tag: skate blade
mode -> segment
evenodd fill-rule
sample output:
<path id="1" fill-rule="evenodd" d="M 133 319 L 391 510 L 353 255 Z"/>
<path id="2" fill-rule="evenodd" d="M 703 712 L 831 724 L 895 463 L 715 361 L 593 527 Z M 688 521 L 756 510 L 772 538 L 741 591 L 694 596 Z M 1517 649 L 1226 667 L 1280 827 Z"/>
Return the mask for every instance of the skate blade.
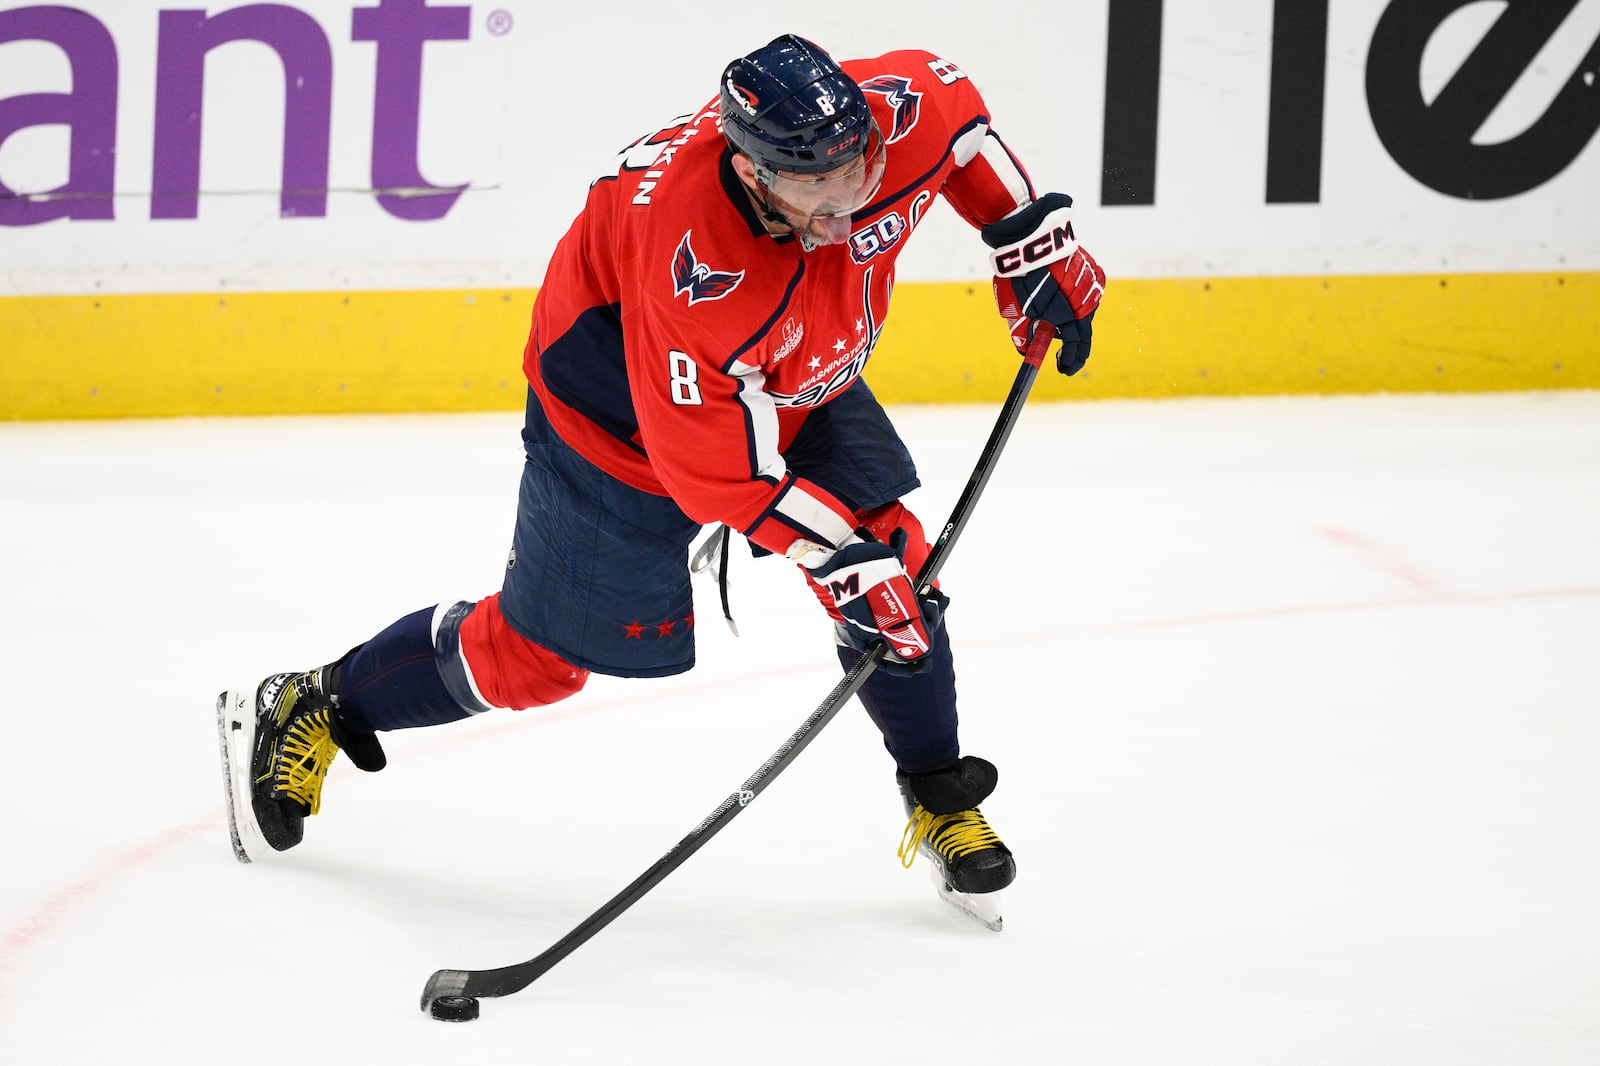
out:
<path id="1" fill-rule="evenodd" d="M 272 852 L 261 833 L 251 805 L 249 771 L 253 749 L 256 717 L 253 696 L 248 692 L 227 690 L 217 696 L 216 715 L 230 838 L 234 854 L 239 862 L 247 864 Z"/>
<path id="2" fill-rule="evenodd" d="M 933 882 L 940 898 L 963 915 L 994 932 L 1001 932 L 1003 928 L 1003 919 L 999 909 L 999 893 L 970 894 L 958 891 L 945 882 L 941 873 L 936 869 L 931 871 Z"/>

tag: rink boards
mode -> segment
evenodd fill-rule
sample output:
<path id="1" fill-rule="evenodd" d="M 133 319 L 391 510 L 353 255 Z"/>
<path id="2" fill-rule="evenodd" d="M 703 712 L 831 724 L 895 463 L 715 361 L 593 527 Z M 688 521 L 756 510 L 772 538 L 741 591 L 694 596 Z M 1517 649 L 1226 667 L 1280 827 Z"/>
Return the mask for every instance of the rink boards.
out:
<path id="1" fill-rule="evenodd" d="M 842 56 L 926 48 L 897 60 L 922 81 L 968 78 L 983 92 L 993 132 L 1024 162 L 1037 189 L 1074 195 L 1074 226 L 1111 278 L 1089 367 L 1071 381 L 1045 376 L 1041 399 L 1600 388 L 1599 68 L 1600 0 L 1547 5 L 1344 3 L 1021 3 L 1008 10 L 1033 40 L 1071 43 L 1024 61 L 1011 35 L 973 34 L 963 0 L 927 0 L 914 25 L 822 4 L 796 25 L 792 4 L 754 3 L 735 21 L 697 20 L 693 40 L 664 62 L 660 41 L 685 41 L 683 10 L 638 4 L 619 33 L 614 7 L 309 0 L 206 8 L 83 0 L 72 6 L 0 3 L 0 420 L 322 412 L 464 411 L 517 408 L 532 292 L 596 175 L 616 175 L 618 152 L 711 97 L 724 62 L 780 32 L 801 31 Z M 892 313 L 867 377 L 888 402 L 982 402 L 1003 395 L 1015 364 L 989 293 L 986 248 L 946 205 L 908 223 Z M 583 108 L 549 111 L 550 86 L 572 87 Z M 593 41 L 606 40 L 606 76 L 595 76 Z"/>
<path id="2" fill-rule="evenodd" d="M 0 297 L 0 419 L 74 419 L 240 414 L 497 410 L 520 407 L 526 390 L 520 364 L 534 290 L 453 290 Z M 1186 396 L 1600 388 L 1600 273 L 1113 280 L 1095 323 L 1095 352 L 1086 370 L 1071 380 L 1052 375 L 1040 380 L 1040 399 L 1151 398 Z M 894 309 L 866 376 L 885 402 L 981 402 L 1002 396 L 1015 368 L 1008 339 L 985 283 L 907 283 L 897 287 Z"/>

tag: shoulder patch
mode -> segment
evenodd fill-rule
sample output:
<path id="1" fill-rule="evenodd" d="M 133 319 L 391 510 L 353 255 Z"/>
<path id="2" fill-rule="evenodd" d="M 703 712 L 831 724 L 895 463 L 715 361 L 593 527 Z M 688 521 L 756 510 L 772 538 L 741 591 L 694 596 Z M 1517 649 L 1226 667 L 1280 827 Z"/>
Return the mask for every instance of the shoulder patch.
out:
<path id="1" fill-rule="evenodd" d="M 686 232 L 675 250 L 671 266 L 675 296 L 688 294 L 688 302 L 691 306 L 699 301 L 721 299 L 729 294 L 738 286 L 745 276 L 745 271 L 729 272 L 717 271 L 698 261 L 690 244 L 690 232 Z"/>
<path id="2" fill-rule="evenodd" d="M 920 116 L 921 93 L 913 90 L 911 80 L 895 75 L 880 75 L 859 83 L 862 90 L 884 96 L 893 109 L 892 129 L 886 138 L 886 143 L 892 144 L 901 139 L 914 127 Z"/>

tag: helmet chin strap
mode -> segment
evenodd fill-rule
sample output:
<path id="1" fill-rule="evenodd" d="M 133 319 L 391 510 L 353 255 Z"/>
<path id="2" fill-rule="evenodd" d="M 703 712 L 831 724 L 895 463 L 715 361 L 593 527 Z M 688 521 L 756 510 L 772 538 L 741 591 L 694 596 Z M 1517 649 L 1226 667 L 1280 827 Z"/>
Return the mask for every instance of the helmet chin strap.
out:
<path id="1" fill-rule="evenodd" d="M 794 228 L 782 214 L 773 207 L 767 196 L 767 190 L 759 184 L 753 189 L 746 183 L 747 191 L 760 216 L 767 222 L 777 224 L 792 232 Z"/>

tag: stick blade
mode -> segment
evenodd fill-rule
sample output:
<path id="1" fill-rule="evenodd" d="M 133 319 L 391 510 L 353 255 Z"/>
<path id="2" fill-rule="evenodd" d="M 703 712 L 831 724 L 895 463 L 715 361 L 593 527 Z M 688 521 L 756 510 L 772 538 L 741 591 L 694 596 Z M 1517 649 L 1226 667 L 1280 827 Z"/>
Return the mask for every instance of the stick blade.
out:
<path id="1" fill-rule="evenodd" d="M 420 1002 L 422 1011 L 429 1011 L 433 1002 L 442 997 L 496 998 L 512 994 L 525 988 L 550 968 L 560 957 L 552 958 L 549 951 L 524 963 L 487 970 L 440 969 L 431 976 L 424 988 Z"/>
<path id="2" fill-rule="evenodd" d="M 440 969 L 429 978 L 422 993 L 420 1005 L 422 1012 L 429 1012 L 434 1001 L 442 997 L 465 995 L 470 975 L 467 971 L 448 969 Z"/>

